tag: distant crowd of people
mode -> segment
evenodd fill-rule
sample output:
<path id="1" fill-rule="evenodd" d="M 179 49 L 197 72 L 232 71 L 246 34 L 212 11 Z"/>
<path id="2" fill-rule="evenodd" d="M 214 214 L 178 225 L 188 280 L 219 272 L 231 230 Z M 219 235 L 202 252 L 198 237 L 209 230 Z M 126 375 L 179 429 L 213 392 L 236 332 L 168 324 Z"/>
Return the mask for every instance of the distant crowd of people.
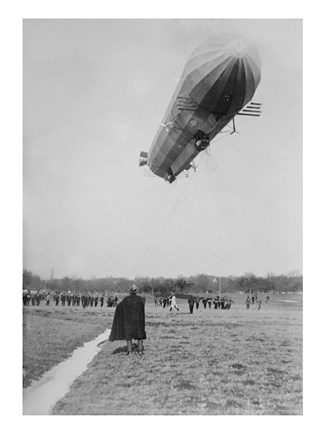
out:
<path id="1" fill-rule="evenodd" d="M 230 309 L 233 302 L 233 300 L 227 297 L 223 296 L 217 296 L 214 298 L 208 296 L 206 297 L 192 296 L 192 295 L 188 298 L 189 310 L 192 314 L 194 310 L 194 306 L 196 306 L 196 309 L 199 309 L 200 301 L 203 305 L 203 309 L 207 309 L 207 307 L 212 310 L 212 305 L 214 309 Z M 155 306 L 160 306 L 164 308 L 166 307 L 170 307 L 170 312 L 174 308 L 178 310 L 179 309 L 176 303 L 176 299 L 174 295 L 162 297 L 155 297 L 154 302 Z"/>
<path id="2" fill-rule="evenodd" d="M 102 307 L 106 304 L 106 307 L 116 307 L 119 299 L 116 294 L 112 295 L 108 295 L 96 293 L 84 293 L 58 292 L 52 293 L 48 292 L 32 291 L 24 289 L 23 292 L 23 306 L 39 306 L 43 301 L 48 307 L 53 300 L 55 306 L 59 306 L 88 307 Z M 209 296 L 203 297 L 190 295 L 188 299 L 189 311 L 193 313 L 195 306 L 198 310 L 201 302 L 204 309 L 230 309 L 233 302 L 233 300 L 225 296 L 217 296 L 213 298 Z M 169 307 L 171 312 L 173 308 L 180 311 L 176 301 L 176 297 L 173 292 L 171 295 L 162 297 L 154 297 L 154 306 Z M 249 309 L 252 304 L 260 311 L 262 304 L 261 298 L 260 300 L 256 294 L 246 298 L 246 308 Z M 271 297 L 267 294 L 265 302 L 268 303 Z M 145 304 L 145 295 L 143 298 Z"/>
<path id="3" fill-rule="evenodd" d="M 43 294 L 39 292 L 34 293 L 28 290 L 23 290 L 23 305 L 26 306 L 32 305 L 33 306 L 38 306 L 40 305 L 42 300 L 44 300 L 44 294 Z"/>
<path id="4" fill-rule="evenodd" d="M 117 295 L 110 295 L 106 298 L 104 294 L 94 293 L 80 293 L 60 292 L 56 292 L 53 294 L 50 293 L 32 292 L 29 290 L 23 290 L 23 302 L 24 306 L 38 306 L 44 301 L 47 307 L 53 299 L 55 306 L 70 306 L 77 307 L 81 306 L 84 308 L 89 307 L 103 307 L 105 303 L 107 307 L 114 307 L 118 304 L 118 299 Z"/>
<path id="5" fill-rule="evenodd" d="M 262 305 L 262 303 L 261 299 L 258 299 L 257 293 L 256 295 L 252 295 L 250 299 L 250 296 L 248 296 L 246 300 L 246 308 L 249 309 L 251 305 L 257 306 L 257 309 L 260 310 Z M 268 294 L 266 297 L 266 302 L 267 304 L 270 300 L 270 296 Z"/>

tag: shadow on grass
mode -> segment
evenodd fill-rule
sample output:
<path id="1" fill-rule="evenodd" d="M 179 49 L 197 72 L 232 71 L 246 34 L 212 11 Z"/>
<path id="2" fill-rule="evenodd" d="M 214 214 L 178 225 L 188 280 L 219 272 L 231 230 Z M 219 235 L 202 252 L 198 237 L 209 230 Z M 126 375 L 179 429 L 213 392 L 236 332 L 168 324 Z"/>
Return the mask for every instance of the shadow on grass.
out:
<path id="1" fill-rule="evenodd" d="M 280 369 L 274 368 L 267 368 L 268 375 L 269 374 L 275 374 L 275 375 L 279 374 L 283 374 L 286 372 Z"/>
<path id="2" fill-rule="evenodd" d="M 193 385 L 192 385 L 190 381 L 182 379 L 178 384 L 174 385 L 174 389 L 175 388 L 182 390 L 189 390 L 197 388 Z"/>
<path id="3" fill-rule="evenodd" d="M 240 370 L 244 369 L 242 370 L 246 369 L 246 366 L 243 365 L 239 363 L 235 363 L 230 366 L 234 369 Z"/>
<path id="4" fill-rule="evenodd" d="M 112 353 L 113 354 L 122 354 L 120 353 L 125 354 L 127 351 L 127 346 L 125 345 L 126 346 L 116 348 Z M 138 351 L 138 344 L 133 343 L 132 346 L 132 351 Z"/>

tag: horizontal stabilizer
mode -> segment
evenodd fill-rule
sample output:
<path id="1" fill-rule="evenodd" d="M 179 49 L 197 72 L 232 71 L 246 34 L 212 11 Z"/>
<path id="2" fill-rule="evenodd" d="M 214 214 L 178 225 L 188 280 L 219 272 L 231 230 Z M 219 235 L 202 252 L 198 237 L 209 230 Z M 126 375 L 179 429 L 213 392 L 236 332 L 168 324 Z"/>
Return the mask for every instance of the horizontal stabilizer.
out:
<path id="1" fill-rule="evenodd" d="M 193 108 L 181 107 L 178 106 L 178 110 L 181 111 L 190 111 L 194 112 L 197 110 Z"/>
<path id="2" fill-rule="evenodd" d="M 253 116 L 258 117 L 260 116 L 262 112 L 261 109 L 262 103 L 250 102 L 238 113 L 238 115 Z"/>
<path id="3" fill-rule="evenodd" d="M 184 110 L 193 111 L 197 110 L 198 106 L 198 104 L 191 99 L 188 95 L 179 95 L 177 98 L 177 108 L 180 110 Z"/>
<path id="4" fill-rule="evenodd" d="M 261 114 L 258 114 L 244 113 L 241 112 L 236 115 L 251 116 L 259 117 Z"/>
<path id="5" fill-rule="evenodd" d="M 256 113 L 260 113 L 263 111 L 251 109 L 244 109 L 240 112 L 247 112 Z"/>
<path id="6" fill-rule="evenodd" d="M 148 154 L 147 152 L 141 151 L 140 156 L 139 162 L 139 166 L 142 166 L 147 164 L 147 160 Z"/>

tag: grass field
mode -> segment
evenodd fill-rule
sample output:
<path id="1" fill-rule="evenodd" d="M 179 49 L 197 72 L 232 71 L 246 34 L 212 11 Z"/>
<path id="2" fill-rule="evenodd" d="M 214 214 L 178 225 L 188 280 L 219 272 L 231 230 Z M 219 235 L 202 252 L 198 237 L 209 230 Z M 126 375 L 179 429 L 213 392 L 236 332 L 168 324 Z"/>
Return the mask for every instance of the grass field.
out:
<path id="1" fill-rule="evenodd" d="M 45 306 L 34 307 L 30 306 L 24 308 L 23 319 L 23 386 L 26 387 L 34 380 L 40 378 L 43 373 L 49 370 L 55 365 L 68 357 L 77 347 L 82 346 L 84 342 L 92 340 L 106 328 L 108 327 L 108 321 L 115 311 L 110 308 L 88 308 L 84 310 L 81 308 Z"/>
<path id="2" fill-rule="evenodd" d="M 255 415 L 302 414 L 302 296 L 273 296 L 269 304 L 263 303 L 261 310 L 252 309 L 246 310 L 244 303 L 245 295 L 232 296 L 235 302 L 230 311 L 198 308 L 191 316 L 185 301 L 179 301 L 180 313 L 146 303 L 146 328 L 145 355 L 141 357 L 137 355 L 125 356 L 125 342 L 107 342 L 88 368 L 73 384 L 68 394 L 55 405 L 53 414 L 125 414 L 174 414 Z M 63 314 L 61 324 L 68 323 L 60 348 L 60 339 L 55 342 L 61 356 L 68 355 L 66 339 L 70 339 L 75 347 L 86 333 L 88 339 L 106 327 L 111 327 L 114 309 L 107 308 L 86 310 L 62 308 L 48 310 L 49 315 L 44 317 L 45 306 L 37 314 L 35 310 L 26 312 L 24 322 L 29 321 L 32 315 L 35 324 L 38 319 L 49 329 L 55 322 L 51 314 Z M 52 349 L 47 364 L 57 361 Z M 40 343 L 26 332 L 32 345 Z M 41 346 L 38 350 L 38 355 L 43 351 L 47 353 L 48 347 Z M 70 313 L 73 319 L 67 320 Z"/>

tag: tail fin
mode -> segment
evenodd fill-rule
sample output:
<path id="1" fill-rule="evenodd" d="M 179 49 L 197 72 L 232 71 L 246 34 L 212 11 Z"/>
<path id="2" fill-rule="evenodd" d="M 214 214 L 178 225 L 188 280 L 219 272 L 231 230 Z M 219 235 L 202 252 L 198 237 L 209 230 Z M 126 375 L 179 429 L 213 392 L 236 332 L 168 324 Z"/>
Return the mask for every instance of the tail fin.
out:
<path id="1" fill-rule="evenodd" d="M 147 152 L 141 151 L 140 156 L 139 162 L 139 166 L 142 166 L 147 164 L 147 160 L 148 154 Z"/>

